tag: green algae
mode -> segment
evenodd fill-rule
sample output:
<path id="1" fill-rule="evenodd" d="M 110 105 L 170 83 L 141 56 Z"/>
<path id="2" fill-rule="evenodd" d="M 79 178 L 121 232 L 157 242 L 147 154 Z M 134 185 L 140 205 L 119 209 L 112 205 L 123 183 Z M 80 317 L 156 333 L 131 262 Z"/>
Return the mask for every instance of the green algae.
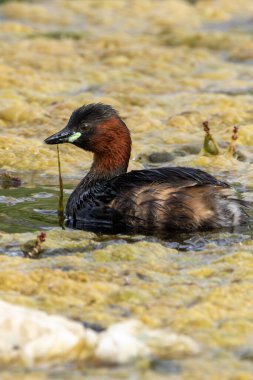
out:
<path id="1" fill-rule="evenodd" d="M 188 253 L 188 261 L 182 252 L 167 248 L 158 243 L 142 242 L 129 244 L 109 245 L 104 249 L 96 249 L 96 235 L 81 231 L 49 231 L 44 254 L 39 261 L 31 261 L 26 259 L 1 256 L 0 261 L 1 280 L 0 289 L 1 298 L 20 304 L 45 310 L 49 312 L 57 312 L 77 320 L 95 322 L 105 327 L 128 316 L 139 318 L 151 327 L 167 326 L 181 333 L 187 333 L 210 350 L 222 349 L 231 353 L 228 362 L 232 360 L 231 354 L 245 343 L 245 338 L 252 333 L 252 318 L 251 285 L 250 280 L 253 270 L 251 256 L 253 242 L 249 240 L 247 250 L 241 251 L 240 243 L 233 246 L 233 255 L 224 249 L 218 254 L 216 245 L 209 249 L 209 260 L 205 261 L 206 252 Z M 11 240 L 19 244 L 30 238 L 32 234 L 4 234 L 1 239 L 6 247 Z M 64 255 L 72 243 L 78 250 L 75 254 Z M 192 359 L 196 366 L 206 358 L 203 356 Z M 185 370 L 192 367 L 185 359 Z M 218 363 L 224 363 L 224 358 L 219 358 Z M 248 276 L 245 272 L 244 264 L 247 268 Z"/>
<path id="2" fill-rule="evenodd" d="M 21 188 L 0 189 L 0 278 L 0 297 L 5 300 L 107 327 L 117 321 L 135 316 L 151 327 L 167 327 L 190 336 L 202 346 L 202 352 L 194 358 L 184 357 L 177 361 L 180 372 L 170 373 L 162 352 L 157 352 L 157 365 L 152 365 L 152 361 L 140 362 L 130 368 L 109 368 L 83 363 L 56 370 L 24 372 L 22 368 L 5 372 L 1 377 L 29 379 L 72 378 L 121 378 L 138 377 L 149 380 L 158 379 L 218 379 L 221 373 L 224 379 L 247 380 L 252 378 L 252 361 L 239 353 L 242 348 L 250 350 L 249 339 L 253 336 L 252 305 L 252 227 L 246 227 L 233 232 L 224 231 L 180 237 L 173 235 L 166 239 L 137 237 L 97 235 L 83 231 L 59 230 L 57 216 L 58 189 L 57 184 L 57 154 L 55 148 L 43 144 L 44 138 L 64 127 L 72 110 L 86 103 L 100 101 L 114 105 L 132 131 L 133 147 L 130 169 L 168 164 L 203 168 L 219 177 L 236 183 L 240 190 L 248 189 L 244 196 L 252 200 L 253 125 L 252 120 L 252 64 L 252 32 L 244 26 L 245 13 L 251 16 L 253 9 L 251 0 L 208 2 L 163 1 L 155 6 L 151 0 L 129 1 L 60 1 L 54 2 L 6 2 L 0 6 L 0 14 L 5 18 L 0 26 L 1 37 L 0 90 L 0 166 L 3 171 L 9 170 L 23 182 Z M 65 144 L 61 150 L 62 171 L 65 185 L 64 200 L 91 164 L 92 155 Z M 204 155 L 200 148 L 203 141 L 201 125 L 204 120 L 210 120 L 213 133 L 222 153 L 229 148 L 222 142 L 228 142 L 232 126 L 237 124 L 240 128 L 238 147 L 244 156 L 244 161 L 235 160 L 234 154 Z M 39 260 L 24 259 L 21 246 L 35 239 L 40 231 L 46 231 L 47 237 Z M 238 18 L 241 26 L 236 29 L 230 22 Z"/>
<path id="3" fill-rule="evenodd" d="M 58 40 L 68 39 L 77 40 L 84 39 L 82 38 L 87 38 L 87 33 L 83 33 L 76 31 L 71 31 L 61 30 L 59 31 L 55 31 L 40 33 L 32 34 L 28 37 L 33 38 L 46 38 Z"/>
<path id="4" fill-rule="evenodd" d="M 0 0 L 0 5 L 2 3 L 6 3 L 14 0 Z M 15 0 L 18 1 L 23 1 L 28 2 L 28 0 Z"/>

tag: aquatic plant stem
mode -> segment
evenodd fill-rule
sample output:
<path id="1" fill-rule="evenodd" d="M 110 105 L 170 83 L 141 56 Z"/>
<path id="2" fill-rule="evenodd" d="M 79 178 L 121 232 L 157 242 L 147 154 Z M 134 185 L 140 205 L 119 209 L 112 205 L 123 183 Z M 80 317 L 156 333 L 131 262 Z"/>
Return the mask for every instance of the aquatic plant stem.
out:
<path id="1" fill-rule="evenodd" d="M 23 252 L 25 257 L 32 259 L 38 259 L 43 249 L 42 246 L 43 244 L 46 240 L 46 233 L 44 232 L 40 232 L 37 236 L 35 241 L 33 240 L 31 240 L 25 243 L 21 248 Z"/>
<path id="2" fill-rule="evenodd" d="M 60 155 L 58 143 L 57 146 L 57 151 L 58 163 L 59 181 L 59 192 L 58 211 L 58 218 L 59 226 L 63 228 L 61 229 L 65 229 L 64 226 L 64 214 L 63 195 L 63 183 L 61 173 Z"/>
<path id="3" fill-rule="evenodd" d="M 238 139 L 238 133 L 239 127 L 235 125 L 233 129 L 233 133 L 231 139 L 230 145 L 229 145 L 227 150 L 227 154 L 233 157 L 236 155 L 237 143 L 236 143 Z"/>
<path id="4" fill-rule="evenodd" d="M 204 121 L 203 124 L 203 128 L 205 133 L 206 133 L 203 146 L 204 152 L 213 155 L 218 155 L 219 153 L 219 147 L 216 141 L 210 132 L 210 129 L 208 121 Z"/>

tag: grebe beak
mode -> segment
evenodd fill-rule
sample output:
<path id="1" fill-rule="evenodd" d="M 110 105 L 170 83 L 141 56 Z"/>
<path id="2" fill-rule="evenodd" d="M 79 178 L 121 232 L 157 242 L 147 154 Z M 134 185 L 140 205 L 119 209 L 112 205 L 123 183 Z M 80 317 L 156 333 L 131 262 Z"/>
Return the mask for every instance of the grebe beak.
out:
<path id="1" fill-rule="evenodd" d="M 69 143 L 67 142 L 72 143 L 76 140 L 81 136 L 81 133 L 79 132 L 72 131 L 67 127 L 64 128 L 64 129 L 56 133 L 44 140 L 44 141 L 46 144 L 50 144 L 52 145 L 54 144 Z"/>

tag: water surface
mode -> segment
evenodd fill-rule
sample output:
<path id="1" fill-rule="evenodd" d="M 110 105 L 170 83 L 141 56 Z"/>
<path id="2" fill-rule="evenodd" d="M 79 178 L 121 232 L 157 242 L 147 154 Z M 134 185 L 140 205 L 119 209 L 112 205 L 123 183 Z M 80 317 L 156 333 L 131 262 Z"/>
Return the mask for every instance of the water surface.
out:
<path id="1" fill-rule="evenodd" d="M 201 353 L 193 357 L 161 355 L 126 366 L 111 367 L 75 362 L 51 369 L 6 368 L 0 375 L 5 379 L 49 379 L 53 378 L 122 379 L 221 379 L 246 380 L 252 378 L 253 326 L 253 303 L 252 226 L 242 226 L 230 231 L 224 230 L 201 233 L 161 236 L 125 235 L 108 235 L 83 231 L 62 230 L 58 225 L 57 213 L 58 189 L 56 148 L 42 144 L 45 138 L 64 127 L 72 111 L 83 104 L 99 101 L 113 105 L 120 113 L 131 130 L 133 141 L 130 169 L 168 165 L 181 165 L 201 168 L 233 184 L 246 200 L 252 201 L 253 164 L 253 100 L 252 96 L 253 58 L 252 22 L 253 18 L 253 4 L 251 0 L 235 1 L 162 1 L 140 0 L 111 0 L 0 2 L 0 78 L 0 172 L 10 171 L 21 179 L 21 187 L 0 188 L 0 297 L 10 302 L 40 309 L 104 327 L 120 320 L 135 317 L 151 327 L 169 328 L 192 337 L 202 348 Z M 91 155 L 71 145 L 61 146 L 62 169 L 65 186 L 65 199 L 91 164 Z M 201 150 L 203 139 L 202 123 L 207 119 L 221 148 L 220 156 L 205 156 Z M 23 258 L 23 247 L 33 243 L 40 231 L 46 232 L 46 243 L 38 261 Z M 225 154 L 235 124 L 239 125 L 239 160 Z"/>

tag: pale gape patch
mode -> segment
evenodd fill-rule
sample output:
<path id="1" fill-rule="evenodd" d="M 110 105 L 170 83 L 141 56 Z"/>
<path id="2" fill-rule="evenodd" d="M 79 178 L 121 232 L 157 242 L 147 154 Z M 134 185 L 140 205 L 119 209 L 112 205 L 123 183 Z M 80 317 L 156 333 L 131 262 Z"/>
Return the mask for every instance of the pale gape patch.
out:
<path id="1" fill-rule="evenodd" d="M 68 138 L 68 142 L 72 143 L 78 139 L 81 135 L 81 133 L 79 132 L 77 132 L 73 134 Z"/>

